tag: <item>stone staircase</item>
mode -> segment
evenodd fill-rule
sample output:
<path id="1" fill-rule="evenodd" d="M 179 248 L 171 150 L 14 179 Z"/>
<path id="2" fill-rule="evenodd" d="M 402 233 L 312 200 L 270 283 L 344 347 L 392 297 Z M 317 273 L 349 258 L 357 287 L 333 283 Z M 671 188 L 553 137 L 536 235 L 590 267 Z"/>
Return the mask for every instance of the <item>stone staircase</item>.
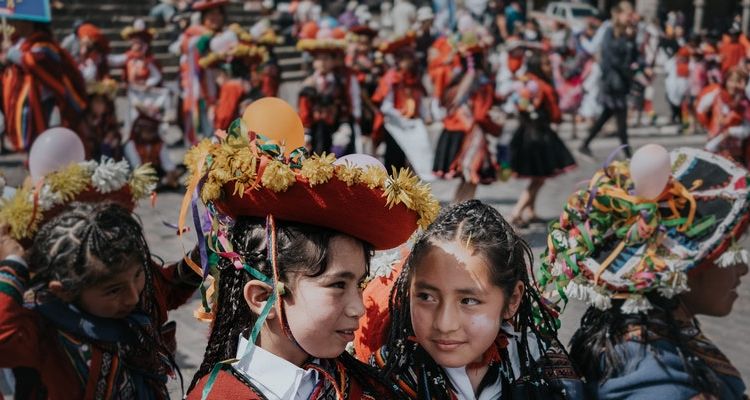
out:
<path id="1" fill-rule="evenodd" d="M 157 0 L 64 0 L 64 8 L 53 11 L 52 26 L 55 37 L 60 40 L 71 32 L 75 20 L 80 19 L 93 23 L 98 26 L 109 39 L 113 54 L 119 54 L 128 50 L 129 43 L 121 38 L 120 33 L 123 28 L 132 24 L 134 20 L 140 18 L 146 21 L 149 26 L 156 26 L 148 16 L 149 12 Z M 172 54 L 168 51 L 168 47 L 179 36 L 179 32 L 169 28 L 157 27 L 158 34 L 152 45 L 157 60 L 161 64 L 166 84 L 174 84 L 178 81 L 179 69 L 179 57 Z M 302 68 L 302 56 L 296 49 L 293 43 L 286 43 L 275 48 L 282 71 L 282 80 L 287 81 L 301 80 L 305 77 Z M 241 2 L 232 2 L 227 7 L 228 23 L 238 23 L 247 29 L 259 18 L 259 13 L 252 11 L 246 11 Z M 119 79 L 122 73 L 122 69 L 112 69 L 111 74 L 115 79 Z"/>

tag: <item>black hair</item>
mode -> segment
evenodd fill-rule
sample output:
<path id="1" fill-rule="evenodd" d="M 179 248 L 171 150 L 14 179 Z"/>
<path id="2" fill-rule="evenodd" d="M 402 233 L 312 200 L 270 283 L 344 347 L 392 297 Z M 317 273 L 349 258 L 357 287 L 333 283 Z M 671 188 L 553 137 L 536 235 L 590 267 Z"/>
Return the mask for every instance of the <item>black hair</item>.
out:
<path id="1" fill-rule="evenodd" d="M 408 339 L 414 335 L 410 310 L 410 288 L 413 271 L 433 247 L 440 242 L 461 241 L 486 260 L 493 284 L 501 288 L 506 297 L 510 296 L 518 282 L 522 282 L 524 286 L 523 298 L 517 312 L 510 321 L 520 336 L 519 355 L 521 362 L 521 376 L 530 377 L 532 382 L 543 382 L 539 366 L 530 350 L 528 332 L 534 333 L 539 349 L 547 349 L 550 343 L 543 342 L 551 335 L 556 343 L 556 324 L 548 309 L 542 305 L 542 301 L 532 282 L 533 275 L 530 271 L 533 264 L 531 249 L 495 208 L 477 200 L 469 200 L 442 210 L 434 222 L 417 240 L 391 293 L 389 306 L 391 323 L 386 342 L 387 353 L 384 368 L 386 375 L 396 379 L 406 373 L 410 365 L 417 365 L 425 371 L 424 376 L 445 377 L 442 368 L 420 347 Z M 438 399 L 450 399 L 446 385 L 447 379 L 426 379 L 420 385 L 428 385 L 430 393 Z M 535 322 L 534 310 L 537 306 L 540 310 L 540 324 Z"/>
<path id="2" fill-rule="evenodd" d="M 61 282 L 65 291 L 75 296 L 79 295 L 83 288 L 95 284 L 124 270 L 135 262 L 145 265 L 151 261 L 149 249 L 140 224 L 129 211 L 114 203 L 106 202 L 101 204 L 87 203 L 73 203 L 42 227 L 36 235 L 30 251 L 30 261 L 35 273 L 30 285 L 39 286 L 54 280 Z M 44 295 L 45 288 L 40 288 L 38 294 Z M 148 276 L 149 268 L 144 268 Z"/>
<path id="3" fill-rule="evenodd" d="M 65 291 L 78 299 L 83 289 L 125 270 L 136 262 L 142 266 L 145 279 L 145 285 L 137 306 L 150 317 L 152 323 L 145 326 L 130 325 L 137 337 L 136 343 L 126 345 L 123 354 L 124 364 L 131 368 L 144 371 L 158 381 L 172 369 L 179 373 L 172 353 L 158 331 L 159 311 L 155 296 L 154 280 L 151 254 L 140 223 L 131 212 L 115 203 L 82 203 L 74 202 L 44 225 L 36 235 L 30 251 L 29 260 L 34 273 L 31 283 L 37 303 L 53 295 L 47 291 L 47 284 L 54 280 L 61 282 Z M 160 355 L 165 356 L 169 362 L 162 361 Z"/>
<path id="4" fill-rule="evenodd" d="M 583 316 L 579 328 L 572 337 L 570 343 L 570 352 L 572 360 L 580 367 L 582 375 L 590 381 L 603 382 L 626 371 L 627 359 L 615 348 L 628 340 L 627 333 L 636 326 L 641 335 L 636 339 L 643 344 L 640 358 L 644 357 L 647 350 L 646 344 L 654 340 L 665 338 L 675 345 L 684 365 L 685 370 L 691 378 L 693 386 L 703 393 L 720 396 L 720 385 L 716 380 L 715 375 L 702 363 L 694 362 L 695 356 L 688 346 L 690 336 L 682 330 L 674 315 L 680 305 L 678 298 L 667 299 L 656 292 L 646 295 L 653 307 L 648 313 L 626 314 L 620 310 L 623 300 L 614 299 L 611 308 L 603 311 L 590 306 Z M 654 353 L 657 358 L 659 353 Z"/>
<path id="5" fill-rule="evenodd" d="M 545 57 L 549 57 L 546 54 L 540 51 L 534 51 L 528 59 L 527 58 L 526 64 L 527 72 L 532 74 L 541 79 L 547 83 L 554 86 L 553 77 L 544 72 L 542 66 L 543 61 Z"/>
<path id="6" fill-rule="evenodd" d="M 214 307 L 215 314 L 211 331 L 203 360 L 191 383 L 190 391 L 201 378 L 209 373 L 216 363 L 235 357 L 240 334 L 244 333 L 255 324 L 257 317 L 247 308 L 243 293 L 244 286 L 249 280 L 254 278 L 242 269 L 236 269 L 230 260 L 223 258 L 218 263 L 219 275 L 217 286 L 217 297 Z M 324 228 L 278 220 L 276 226 L 277 262 L 279 277 L 285 283 L 291 274 L 303 274 L 310 277 L 316 277 L 325 273 L 330 255 L 329 244 L 333 238 L 344 234 Z M 245 263 L 269 277 L 272 276 L 271 265 L 267 258 L 267 242 L 265 220 L 253 217 L 239 217 L 230 231 L 230 240 L 235 251 L 243 258 Z M 378 381 L 382 387 L 388 387 L 374 369 L 358 361 L 347 352 L 343 352 L 338 358 L 344 365 L 351 376 L 360 381 Z M 372 254 L 372 245 L 358 240 L 362 244 L 369 273 L 369 265 Z"/>

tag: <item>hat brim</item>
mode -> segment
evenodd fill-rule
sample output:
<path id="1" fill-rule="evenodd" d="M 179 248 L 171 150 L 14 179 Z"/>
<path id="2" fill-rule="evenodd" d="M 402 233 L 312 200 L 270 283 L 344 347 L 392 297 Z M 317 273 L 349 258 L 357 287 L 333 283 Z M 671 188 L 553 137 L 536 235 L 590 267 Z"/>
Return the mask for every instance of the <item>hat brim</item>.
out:
<path id="1" fill-rule="evenodd" d="M 657 252 L 664 261 L 669 270 L 687 272 L 697 267 L 713 261 L 721 255 L 746 229 L 750 220 L 750 191 L 747 184 L 748 172 L 737 164 L 718 155 L 697 149 L 682 148 L 671 152 L 673 178 L 689 189 L 696 202 L 695 223 L 711 217 L 715 218 L 715 223 L 699 235 L 691 237 L 674 227 L 666 228 L 660 235 L 661 244 Z M 626 246 L 600 275 L 599 279 L 608 289 L 618 292 L 632 292 L 632 281 L 627 278 L 641 262 L 645 255 L 646 245 Z M 585 277 L 593 279 L 617 246 L 618 240 L 612 235 L 592 256 L 579 262 Z M 665 216 L 671 213 L 669 209 L 659 208 Z M 681 210 L 683 216 L 687 215 L 687 210 Z"/>
<path id="2" fill-rule="evenodd" d="M 377 250 L 381 250 L 393 248 L 407 241 L 417 227 L 417 215 L 403 204 L 388 207 L 382 190 L 378 188 L 372 189 L 362 185 L 348 185 L 334 176 L 327 182 L 312 187 L 304 177 L 297 175 L 296 183 L 283 192 L 248 189 L 243 193 L 238 193 L 214 202 L 218 210 L 232 217 L 243 216 L 265 217 L 270 214 L 277 219 L 328 228 L 357 238 L 370 244 Z M 234 183 L 229 183 L 224 188 L 224 193 L 234 193 Z"/>
<path id="3" fill-rule="evenodd" d="M 312 53 L 333 52 L 343 52 L 346 48 L 346 41 L 339 39 L 300 39 L 297 44 L 297 49 L 300 51 L 304 51 Z"/>
<path id="4" fill-rule="evenodd" d="M 225 6 L 229 4 L 229 0 L 219 0 L 215 1 L 200 1 L 193 3 L 192 8 L 194 11 L 198 11 L 200 12 L 208 10 L 219 7 Z"/>

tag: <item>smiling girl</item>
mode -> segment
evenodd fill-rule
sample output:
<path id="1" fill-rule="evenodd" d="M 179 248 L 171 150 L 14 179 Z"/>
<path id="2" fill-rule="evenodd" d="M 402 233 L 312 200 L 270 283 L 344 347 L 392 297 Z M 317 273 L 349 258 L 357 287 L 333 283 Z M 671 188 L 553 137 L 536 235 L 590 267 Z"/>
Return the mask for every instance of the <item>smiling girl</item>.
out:
<path id="1" fill-rule="evenodd" d="M 178 370 L 174 361 L 174 323 L 166 324 L 168 310 L 178 307 L 191 297 L 201 280 L 181 262 L 164 268 L 152 259 L 140 225 L 130 212 L 115 204 L 73 203 L 68 209 L 43 226 L 36 235 L 26 263 L 24 249 L 8 235 L 8 227 L 3 225 L 0 238 L 0 351 L 3 355 L 0 367 L 14 369 L 24 377 L 18 380 L 17 397 L 22 398 L 72 399 L 169 399 L 166 382 Z M 24 293 L 31 295 L 24 304 Z M 31 375 L 37 382 L 28 381 Z"/>
<path id="2" fill-rule="evenodd" d="M 471 200 L 446 209 L 416 242 L 390 296 L 390 326 L 383 329 L 386 334 L 386 344 L 374 356 L 373 361 L 413 399 L 534 399 L 577 398 L 581 391 L 580 382 L 556 336 L 555 321 L 530 281 L 531 250 L 494 208 L 479 201 Z"/>

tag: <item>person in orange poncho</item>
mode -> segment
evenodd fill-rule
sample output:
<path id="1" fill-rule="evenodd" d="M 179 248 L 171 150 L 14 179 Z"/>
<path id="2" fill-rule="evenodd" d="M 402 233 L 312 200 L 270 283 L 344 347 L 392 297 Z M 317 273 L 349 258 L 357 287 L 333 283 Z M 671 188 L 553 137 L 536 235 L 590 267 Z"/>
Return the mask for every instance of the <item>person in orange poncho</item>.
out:
<path id="1" fill-rule="evenodd" d="M 730 69 L 739 64 L 748 57 L 750 50 L 750 44 L 745 36 L 742 32 L 739 26 L 733 25 L 728 34 L 724 36 L 719 47 L 719 51 L 721 62 L 721 70 L 723 74 L 726 74 Z"/>
<path id="2" fill-rule="evenodd" d="M 724 85 L 713 84 L 706 87 L 696 101 L 696 115 L 699 121 L 708 132 L 709 141 L 706 145 L 706 149 L 723 155 L 736 161 L 746 167 L 750 167 L 750 116 L 750 101 L 747 97 L 745 90 L 748 83 L 748 72 L 740 65 L 729 70 Z"/>

